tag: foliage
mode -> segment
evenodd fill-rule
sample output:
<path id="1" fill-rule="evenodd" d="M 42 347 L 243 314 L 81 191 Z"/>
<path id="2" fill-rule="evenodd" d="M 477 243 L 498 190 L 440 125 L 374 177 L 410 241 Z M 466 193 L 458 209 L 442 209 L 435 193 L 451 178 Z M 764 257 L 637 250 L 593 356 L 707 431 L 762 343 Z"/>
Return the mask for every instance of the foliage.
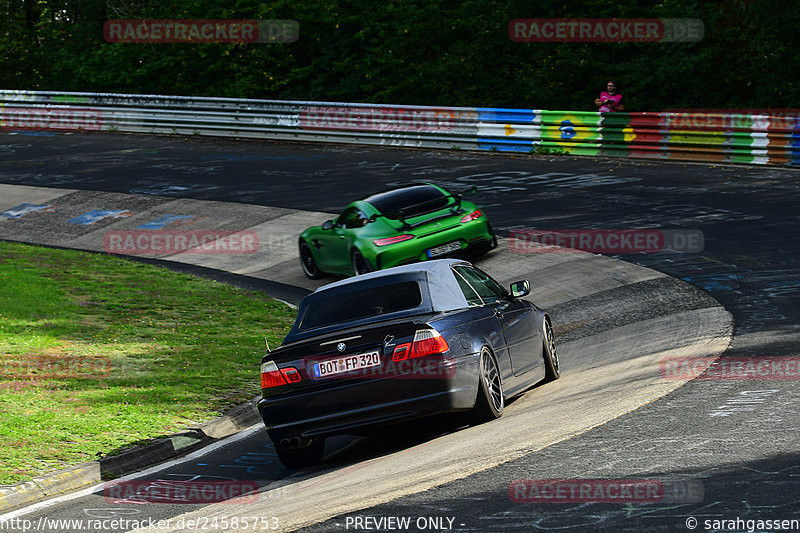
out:
<path id="1" fill-rule="evenodd" d="M 1 4 L 0 30 L 6 37 L 0 44 L 0 88 L 17 89 L 172 94 L 303 100 L 593 110 L 593 99 L 609 78 L 615 79 L 631 111 L 654 111 L 674 107 L 795 107 L 800 99 L 799 71 L 800 4 L 792 0 L 646 0 L 639 2 L 596 0 L 557 1 L 485 0 L 391 0 L 376 3 L 365 0 L 277 0 L 267 3 L 250 0 L 213 1 L 95 0 L 19 0 Z M 300 22 L 301 40 L 291 44 L 153 44 L 105 43 L 102 24 L 109 19 L 293 19 Z M 517 43 L 508 38 L 508 23 L 515 18 L 699 18 L 705 23 L 705 39 L 695 43 Z"/>

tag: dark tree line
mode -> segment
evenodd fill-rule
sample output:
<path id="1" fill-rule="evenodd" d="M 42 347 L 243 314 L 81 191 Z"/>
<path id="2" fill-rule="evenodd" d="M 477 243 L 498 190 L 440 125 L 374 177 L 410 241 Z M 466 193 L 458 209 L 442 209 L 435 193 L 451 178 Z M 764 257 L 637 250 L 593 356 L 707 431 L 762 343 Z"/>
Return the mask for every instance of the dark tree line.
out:
<path id="1" fill-rule="evenodd" d="M 0 89 L 141 93 L 412 104 L 593 110 L 593 97 L 613 78 L 627 98 L 628 111 L 656 111 L 666 108 L 796 108 L 800 106 L 800 3 L 793 0 L 643 0 L 638 2 L 615 0 L 467 0 L 461 1 L 383 0 L 277 0 L 272 2 L 197 0 L 176 1 L 132 0 L 0 0 Z M 508 37 L 508 22 L 516 18 L 697 18 L 704 21 L 705 39 L 694 43 L 518 43 Z M 291 44 L 141 44 L 104 42 L 103 25 L 108 19 L 294 19 L 300 23 L 300 40 Z"/>

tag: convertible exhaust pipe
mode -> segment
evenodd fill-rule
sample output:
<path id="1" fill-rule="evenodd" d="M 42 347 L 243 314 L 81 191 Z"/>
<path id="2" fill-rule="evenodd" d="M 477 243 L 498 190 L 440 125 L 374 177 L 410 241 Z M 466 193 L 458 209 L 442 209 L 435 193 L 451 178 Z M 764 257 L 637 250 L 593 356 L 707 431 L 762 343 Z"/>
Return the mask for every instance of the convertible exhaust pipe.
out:
<path id="1" fill-rule="evenodd" d="M 294 436 L 285 438 L 280 440 L 280 446 L 285 449 L 300 449 L 308 447 L 312 443 L 312 439 L 299 436 Z"/>

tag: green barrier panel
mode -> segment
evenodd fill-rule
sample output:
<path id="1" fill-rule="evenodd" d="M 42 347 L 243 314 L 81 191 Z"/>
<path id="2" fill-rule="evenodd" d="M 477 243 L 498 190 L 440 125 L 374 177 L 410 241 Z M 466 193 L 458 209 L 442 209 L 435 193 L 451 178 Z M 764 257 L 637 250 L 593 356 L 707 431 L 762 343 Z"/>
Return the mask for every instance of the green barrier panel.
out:
<path id="1" fill-rule="evenodd" d="M 628 157 L 630 152 L 628 145 L 632 137 L 632 130 L 629 126 L 631 119 L 630 113 L 612 112 L 614 113 L 602 113 L 600 130 L 602 141 L 602 147 L 601 154 L 612 157 Z"/>
<path id="2" fill-rule="evenodd" d="M 602 138 L 600 131 L 601 115 L 595 112 L 545 111 L 541 111 L 541 120 L 542 124 L 541 135 L 542 140 L 541 147 L 555 151 L 577 155 L 598 155 L 600 151 L 600 145 Z"/>

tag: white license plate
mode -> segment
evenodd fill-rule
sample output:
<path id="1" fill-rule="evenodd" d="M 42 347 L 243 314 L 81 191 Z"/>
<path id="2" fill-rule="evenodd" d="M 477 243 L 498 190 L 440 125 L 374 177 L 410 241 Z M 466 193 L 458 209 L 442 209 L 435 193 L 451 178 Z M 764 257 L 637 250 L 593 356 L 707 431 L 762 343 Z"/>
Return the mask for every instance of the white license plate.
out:
<path id="1" fill-rule="evenodd" d="M 342 356 L 314 363 L 312 367 L 314 378 L 320 378 L 340 374 L 381 365 L 379 351 L 374 351 L 361 354 Z"/>
<path id="2" fill-rule="evenodd" d="M 461 245 L 459 241 L 455 241 L 436 247 L 427 250 L 427 256 L 430 258 L 446 254 L 451 252 L 461 250 Z"/>

